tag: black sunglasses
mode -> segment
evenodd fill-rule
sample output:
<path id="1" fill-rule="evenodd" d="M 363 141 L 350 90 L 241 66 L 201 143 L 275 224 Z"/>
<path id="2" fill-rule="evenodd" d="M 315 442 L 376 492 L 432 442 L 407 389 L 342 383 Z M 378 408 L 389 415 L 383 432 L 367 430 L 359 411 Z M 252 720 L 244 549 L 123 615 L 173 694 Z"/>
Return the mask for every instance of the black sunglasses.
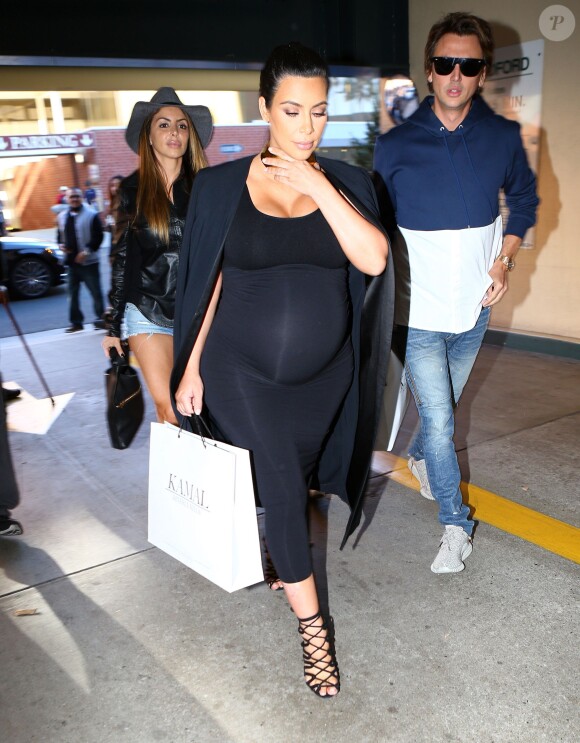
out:
<path id="1" fill-rule="evenodd" d="M 433 63 L 436 74 L 443 76 L 451 74 L 456 65 L 459 63 L 461 74 L 467 77 L 475 77 L 486 64 L 484 59 L 447 57 L 440 57 L 436 56 L 429 59 Z"/>

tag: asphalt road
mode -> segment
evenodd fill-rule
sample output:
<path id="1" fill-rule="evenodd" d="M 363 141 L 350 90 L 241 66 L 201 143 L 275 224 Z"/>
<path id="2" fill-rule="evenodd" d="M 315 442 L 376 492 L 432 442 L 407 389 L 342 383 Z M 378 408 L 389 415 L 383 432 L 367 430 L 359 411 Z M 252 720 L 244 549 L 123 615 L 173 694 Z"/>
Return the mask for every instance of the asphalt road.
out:
<path id="1" fill-rule="evenodd" d="M 63 330 L 69 325 L 67 292 L 66 283 L 53 289 L 45 297 L 32 300 L 12 300 L 9 304 L 10 309 L 22 332 L 26 334 L 62 328 Z M 110 269 L 108 261 L 109 245 L 109 236 L 107 232 L 101 247 L 101 282 L 103 290 L 105 306 L 108 304 L 106 296 L 110 286 Z M 18 334 L 3 305 L 0 309 L 0 338 L 10 337 Z M 80 296 L 81 308 L 87 324 L 94 319 L 94 313 L 91 296 L 83 284 Z M 33 237 L 41 239 L 54 239 L 54 229 L 17 233 L 21 236 Z"/>

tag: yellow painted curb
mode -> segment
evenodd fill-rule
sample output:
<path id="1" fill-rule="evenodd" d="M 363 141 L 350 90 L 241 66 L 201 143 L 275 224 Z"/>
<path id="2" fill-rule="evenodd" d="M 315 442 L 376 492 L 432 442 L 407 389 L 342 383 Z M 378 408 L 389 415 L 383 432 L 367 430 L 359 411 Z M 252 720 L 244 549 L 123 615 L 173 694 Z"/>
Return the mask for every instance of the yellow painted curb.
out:
<path id="1" fill-rule="evenodd" d="M 469 483 L 461 482 L 461 489 L 464 503 L 470 507 L 474 518 L 535 544 L 553 553 L 580 564 L 580 529 Z M 391 470 L 385 474 L 390 478 L 418 492 L 420 487 L 418 482 L 408 469 L 406 459 L 382 452 L 380 456 L 381 466 L 387 465 Z"/>

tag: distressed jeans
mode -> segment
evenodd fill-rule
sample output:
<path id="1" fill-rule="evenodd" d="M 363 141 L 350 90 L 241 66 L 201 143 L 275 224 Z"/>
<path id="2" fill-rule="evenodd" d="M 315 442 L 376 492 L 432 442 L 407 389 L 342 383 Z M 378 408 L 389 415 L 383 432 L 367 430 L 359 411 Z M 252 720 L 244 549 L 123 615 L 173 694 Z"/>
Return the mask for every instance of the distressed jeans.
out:
<path id="1" fill-rule="evenodd" d="M 409 454 L 416 459 L 425 461 L 431 491 L 439 506 L 439 520 L 441 524 L 459 526 L 471 535 L 474 525 L 469 516 L 469 509 L 462 502 L 460 487 L 460 473 L 454 443 L 454 411 L 473 366 L 482 343 L 489 319 L 490 308 L 483 308 L 476 324 L 471 330 L 457 334 L 408 328 L 405 365 L 407 381 L 416 403 L 420 420 L 420 429 L 409 450 Z"/>

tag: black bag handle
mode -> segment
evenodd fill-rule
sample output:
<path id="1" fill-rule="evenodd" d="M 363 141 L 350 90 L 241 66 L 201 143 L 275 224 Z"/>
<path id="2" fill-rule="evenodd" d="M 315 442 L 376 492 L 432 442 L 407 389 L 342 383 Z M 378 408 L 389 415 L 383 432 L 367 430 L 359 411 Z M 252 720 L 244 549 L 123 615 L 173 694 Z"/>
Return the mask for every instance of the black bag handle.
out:
<path id="1" fill-rule="evenodd" d="M 214 441 L 213 436 L 206 422 L 202 417 L 203 416 L 194 413 L 192 416 L 182 416 L 180 426 L 179 425 L 178 437 L 179 437 L 184 427 L 185 421 L 189 419 L 192 430 L 195 428 L 197 433 L 200 437 L 205 448 L 206 446 L 205 440 L 208 438 L 212 441 Z M 202 430 L 202 424 L 205 429 L 205 436 Z"/>
<path id="2" fill-rule="evenodd" d="M 127 357 L 123 354 L 119 354 L 115 346 L 109 348 L 109 357 L 111 361 L 111 365 L 115 373 L 115 387 L 113 393 L 113 400 L 116 408 L 122 408 L 135 397 L 142 392 L 141 383 L 134 392 L 127 397 L 117 402 L 117 391 L 119 382 L 119 378 L 122 373 L 131 368 Z"/>
<path id="3" fill-rule="evenodd" d="M 112 366 L 118 369 L 125 367 L 130 365 L 127 358 L 124 354 L 120 354 L 115 346 L 111 346 L 109 349 L 109 356 Z"/>

